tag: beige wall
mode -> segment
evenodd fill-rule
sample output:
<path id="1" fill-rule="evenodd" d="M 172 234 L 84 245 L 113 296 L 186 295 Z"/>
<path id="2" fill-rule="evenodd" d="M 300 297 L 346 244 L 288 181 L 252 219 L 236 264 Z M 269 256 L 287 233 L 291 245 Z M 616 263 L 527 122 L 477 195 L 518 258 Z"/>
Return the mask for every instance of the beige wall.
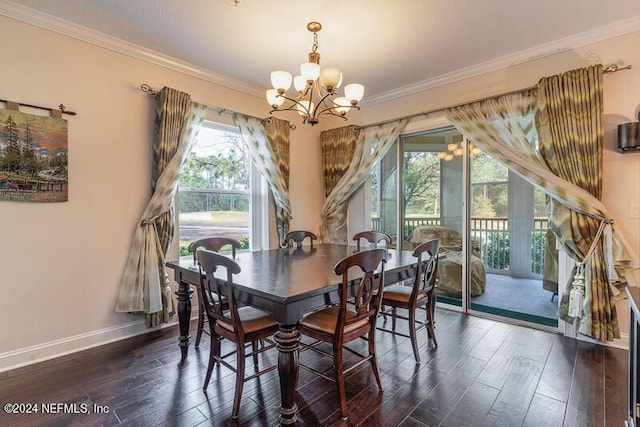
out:
<path id="1" fill-rule="evenodd" d="M 133 230 L 149 196 L 150 163 L 154 108 L 153 100 L 139 91 L 140 83 L 147 83 L 157 89 L 165 85 L 190 93 L 196 101 L 264 117 L 269 112 L 263 100 L 100 47 L 0 16 L 0 59 L 0 97 L 21 102 L 52 106 L 62 103 L 79 114 L 75 117 L 65 116 L 69 123 L 69 202 L 54 204 L 0 202 L 0 267 L 3 296 L 0 300 L 0 369 L 144 331 L 139 317 L 114 312 L 115 301 Z M 364 107 L 360 114 L 353 114 L 351 123 L 367 123 L 453 104 L 534 84 L 539 77 L 587 65 L 593 57 L 606 64 L 620 60 L 633 65 L 633 70 L 605 77 L 605 117 L 607 124 L 605 167 L 605 199 L 620 226 L 637 249 L 640 245 L 640 219 L 629 219 L 629 203 L 640 203 L 640 154 L 621 155 L 613 151 L 615 125 L 632 119 L 640 101 L 640 32 L 576 50 L 540 59 L 384 103 Z M 301 125 L 297 117 L 290 116 L 298 128 L 292 132 L 290 189 L 293 214 L 292 227 L 318 231 L 324 197 L 318 129 Z M 343 122 L 325 121 L 324 128 L 340 126 Z M 418 129 L 427 123 L 413 122 L 411 126 Z"/>
<path id="2" fill-rule="evenodd" d="M 141 82 L 158 89 L 166 85 L 191 94 L 195 101 L 259 116 L 268 116 L 268 107 L 263 100 L 87 43 L 0 16 L 0 58 L 0 98 L 47 106 L 65 105 L 79 114 L 74 117 L 68 116 L 69 180 L 69 201 L 65 203 L 43 204 L 0 202 L 0 277 L 2 293 L 0 300 L 0 368 L 57 352 L 61 352 L 145 330 L 139 326 L 140 317 L 114 312 L 116 298 L 134 227 L 150 195 L 150 152 L 154 115 L 154 100 L 139 90 Z M 291 134 L 291 198 L 294 218 L 291 226 L 319 230 L 319 213 L 324 199 L 317 130 L 298 124 Z M 217 113 L 208 113 L 209 119 L 218 119 Z"/>

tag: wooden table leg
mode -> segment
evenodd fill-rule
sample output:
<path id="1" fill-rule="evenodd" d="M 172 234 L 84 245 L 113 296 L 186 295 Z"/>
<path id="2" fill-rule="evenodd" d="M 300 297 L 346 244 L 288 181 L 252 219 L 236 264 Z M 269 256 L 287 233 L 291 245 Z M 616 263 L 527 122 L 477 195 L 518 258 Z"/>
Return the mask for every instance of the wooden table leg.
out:
<path id="1" fill-rule="evenodd" d="M 283 325 L 281 324 L 274 337 L 279 351 L 278 360 L 278 367 L 281 395 L 281 404 L 279 421 L 283 425 L 289 425 L 295 423 L 297 419 L 297 412 L 298 408 L 294 400 L 295 389 L 298 381 L 298 350 L 300 338 L 300 334 L 296 325 Z"/>
<path id="2" fill-rule="evenodd" d="M 179 344 L 182 359 L 186 359 L 190 342 L 189 328 L 191 309 L 191 298 L 193 290 L 189 284 L 181 280 L 178 283 L 178 288 L 175 293 L 176 293 L 178 301 L 177 306 L 177 311 L 179 323 L 179 329 L 180 333 L 179 340 Z"/>

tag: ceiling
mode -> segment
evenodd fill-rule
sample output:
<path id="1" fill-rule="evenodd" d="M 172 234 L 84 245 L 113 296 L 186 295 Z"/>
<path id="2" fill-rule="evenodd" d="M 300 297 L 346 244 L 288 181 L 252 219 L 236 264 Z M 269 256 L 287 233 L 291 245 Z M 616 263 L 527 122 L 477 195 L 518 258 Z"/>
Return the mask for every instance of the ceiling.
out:
<path id="1" fill-rule="evenodd" d="M 56 26 L 75 27 L 78 32 L 94 30 L 196 67 L 219 77 L 223 84 L 257 94 L 270 86 L 270 71 L 282 69 L 296 74 L 300 63 L 305 62 L 312 45 L 312 34 L 305 29 L 308 22 L 317 21 L 324 25 L 318 36 L 321 65 L 342 69 L 345 83 L 361 83 L 365 85 L 365 98 L 380 100 L 396 94 L 493 69 L 640 29 L 640 0 L 357 0 L 102 0 L 0 0 L 0 14 L 11 8 L 13 16 L 35 14 L 39 22 L 52 23 L 50 15 L 70 22 L 55 20 Z"/>

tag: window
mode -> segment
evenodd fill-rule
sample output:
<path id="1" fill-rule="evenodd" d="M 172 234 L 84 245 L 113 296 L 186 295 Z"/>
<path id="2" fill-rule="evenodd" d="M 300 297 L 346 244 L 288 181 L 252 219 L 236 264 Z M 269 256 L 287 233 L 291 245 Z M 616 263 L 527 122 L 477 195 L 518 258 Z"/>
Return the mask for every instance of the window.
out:
<path id="1" fill-rule="evenodd" d="M 267 241 L 262 230 L 266 230 L 267 226 L 261 227 L 264 221 L 263 214 L 266 210 L 265 184 L 249 160 L 249 155 L 237 128 L 212 122 L 204 122 L 200 129 L 199 134 L 180 174 L 178 194 L 178 224 L 181 256 L 188 254 L 187 247 L 192 241 L 206 237 L 230 237 L 241 241 L 243 249 L 261 249 Z"/>

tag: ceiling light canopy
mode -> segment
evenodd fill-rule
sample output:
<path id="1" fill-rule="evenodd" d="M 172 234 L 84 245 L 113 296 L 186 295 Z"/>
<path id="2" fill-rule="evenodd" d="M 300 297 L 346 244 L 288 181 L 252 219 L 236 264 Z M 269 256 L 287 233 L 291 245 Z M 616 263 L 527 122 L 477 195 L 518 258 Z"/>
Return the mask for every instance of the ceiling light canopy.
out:
<path id="1" fill-rule="evenodd" d="M 353 109 L 360 109 L 357 105 L 364 95 L 364 86 L 356 83 L 349 84 L 344 87 L 344 96 L 338 96 L 338 90 L 342 84 L 342 73 L 339 69 L 331 67 L 320 68 L 320 55 L 317 51 L 318 46 L 317 33 L 323 28 L 319 22 L 310 22 L 306 28 L 313 33 L 313 41 L 312 50 L 308 56 L 308 62 L 300 64 L 300 74 L 293 77 L 291 73 L 284 71 L 275 71 L 271 73 L 271 83 L 274 88 L 266 90 L 266 99 L 273 108 L 271 112 L 292 110 L 298 112 L 303 118 L 303 123 L 314 125 L 319 122 L 319 116 L 324 114 L 336 116 L 347 120 L 346 113 Z M 297 93 L 291 97 L 286 94 L 292 83 Z M 285 101 L 289 101 L 290 105 L 283 107 Z"/>

